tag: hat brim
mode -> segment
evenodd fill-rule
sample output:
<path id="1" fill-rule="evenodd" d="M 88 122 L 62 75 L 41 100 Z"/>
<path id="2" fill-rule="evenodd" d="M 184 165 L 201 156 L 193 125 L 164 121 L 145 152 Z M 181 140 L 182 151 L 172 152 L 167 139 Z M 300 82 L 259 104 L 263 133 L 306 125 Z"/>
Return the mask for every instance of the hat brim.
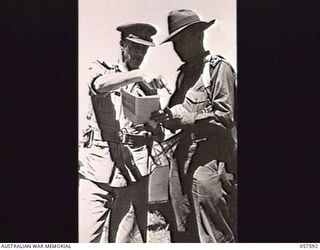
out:
<path id="1" fill-rule="evenodd" d="M 176 30 L 169 35 L 165 40 L 160 43 L 160 45 L 167 42 L 172 41 L 173 38 L 182 31 L 189 27 L 196 25 L 199 25 L 200 30 L 204 30 L 211 26 L 215 21 L 217 19 L 214 19 L 208 22 L 202 21 L 197 21 L 184 26 Z"/>
<path id="2" fill-rule="evenodd" d="M 155 45 L 154 43 L 140 38 L 132 38 L 126 37 L 126 39 L 135 43 L 142 44 L 142 45 L 154 47 Z"/>

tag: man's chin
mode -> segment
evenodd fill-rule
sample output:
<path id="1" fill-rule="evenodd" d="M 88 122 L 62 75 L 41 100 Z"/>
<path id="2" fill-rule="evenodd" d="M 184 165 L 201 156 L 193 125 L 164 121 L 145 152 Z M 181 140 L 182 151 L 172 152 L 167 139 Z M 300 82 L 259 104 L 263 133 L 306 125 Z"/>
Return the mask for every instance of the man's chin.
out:
<path id="1" fill-rule="evenodd" d="M 136 69 L 139 68 L 140 64 L 141 66 L 142 61 L 135 61 L 135 62 L 130 64 L 130 68 L 132 69 Z"/>

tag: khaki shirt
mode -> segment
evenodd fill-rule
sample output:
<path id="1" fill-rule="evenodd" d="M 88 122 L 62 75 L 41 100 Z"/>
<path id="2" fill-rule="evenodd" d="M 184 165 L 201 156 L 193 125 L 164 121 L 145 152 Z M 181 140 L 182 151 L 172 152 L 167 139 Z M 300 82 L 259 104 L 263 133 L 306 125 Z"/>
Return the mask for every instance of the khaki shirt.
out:
<path id="1" fill-rule="evenodd" d="M 111 141 L 112 146 L 109 143 L 104 146 L 93 146 L 90 148 L 82 148 L 79 153 L 80 163 L 80 173 L 87 178 L 97 182 L 110 183 L 114 172 L 115 172 L 115 157 L 122 157 L 119 145 L 119 139 L 118 134 L 121 129 L 125 128 L 127 132 L 137 134 L 133 125 L 129 120 L 124 117 L 121 102 L 120 89 L 102 94 L 95 91 L 93 84 L 96 79 L 102 76 L 126 71 L 126 68 L 121 65 L 108 65 L 104 62 L 95 61 L 89 68 L 90 76 L 88 83 L 88 86 L 91 103 L 90 101 L 87 117 L 89 126 L 89 130 L 95 131 L 94 136 L 94 140 Z M 141 175 L 147 175 L 147 153 L 146 146 L 142 146 L 141 148 L 131 149 L 130 150 L 133 156 L 135 163 L 140 171 Z M 139 95 L 144 95 L 138 84 L 133 83 L 126 86 L 125 88 L 132 93 Z M 134 181 L 133 175 L 129 172 L 133 181 Z"/>

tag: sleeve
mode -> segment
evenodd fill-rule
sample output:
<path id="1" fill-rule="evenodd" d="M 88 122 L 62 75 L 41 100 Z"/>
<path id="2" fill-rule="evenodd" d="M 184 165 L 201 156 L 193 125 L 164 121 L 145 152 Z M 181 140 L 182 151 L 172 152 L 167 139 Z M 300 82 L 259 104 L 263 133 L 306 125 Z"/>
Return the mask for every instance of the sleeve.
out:
<path id="1" fill-rule="evenodd" d="M 97 79 L 105 75 L 115 73 L 115 67 L 103 66 L 108 64 L 104 63 L 100 63 L 97 61 L 91 64 L 88 69 L 89 69 L 89 74 L 87 83 L 88 85 L 90 95 L 93 95 L 98 97 L 103 96 L 104 96 L 109 93 L 100 94 L 95 88 L 94 84 Z"/>
<path id="2" fill-rule="evenodd" d="M 232 128 L 235 123 L 234 115 L 235 117 L 234 107 L 235 109 L 235 74 L 232 68 L 227 62 L 221 61 L 213 71 L 211 77 L 211 85 L 209 89 L 211 96 L 210 100 L 211 104 L 209 107 L 209 112 L 197 115 L 196 120 L 200 122 L 204 120 L 203 122 L 219 126 L 226 128 Z"/>

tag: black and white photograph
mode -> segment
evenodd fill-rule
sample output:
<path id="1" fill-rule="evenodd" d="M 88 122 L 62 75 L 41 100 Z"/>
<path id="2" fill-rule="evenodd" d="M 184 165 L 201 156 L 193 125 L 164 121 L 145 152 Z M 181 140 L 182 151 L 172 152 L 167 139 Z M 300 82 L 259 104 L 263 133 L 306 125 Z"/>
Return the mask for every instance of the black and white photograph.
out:
<path id="1" fill-rule="evenodd" d="M 37 248 L 147 248 L 200 248 L 279 249 L 319 249 L 319 148 L 318 144 L 319 80 L 319 0 L 293 0 L 289 1 L 271 0 L 250 1 L 218 0 L 69 0 L 0 0 L 1 102 L 0 185 L 0 247 L 6 249 Z M 121 245 L 108 243 L 139 243 Z M 205 244 L 201 243 L 235 243 L 231 244 Z"/>
<path id="2" fill-rule="evenodd" d="M 78 213 L 78 237 L 80 243 L 237 243 L 237 191 L 238 187 L 237 164 L 237 73 L 236 0 L 171 1 L 167 0 L 154 1 L 112 0 L 79 0 L 78 17 L 78 103 L 79 141 L 78 156 L 79 160 Z"/>

